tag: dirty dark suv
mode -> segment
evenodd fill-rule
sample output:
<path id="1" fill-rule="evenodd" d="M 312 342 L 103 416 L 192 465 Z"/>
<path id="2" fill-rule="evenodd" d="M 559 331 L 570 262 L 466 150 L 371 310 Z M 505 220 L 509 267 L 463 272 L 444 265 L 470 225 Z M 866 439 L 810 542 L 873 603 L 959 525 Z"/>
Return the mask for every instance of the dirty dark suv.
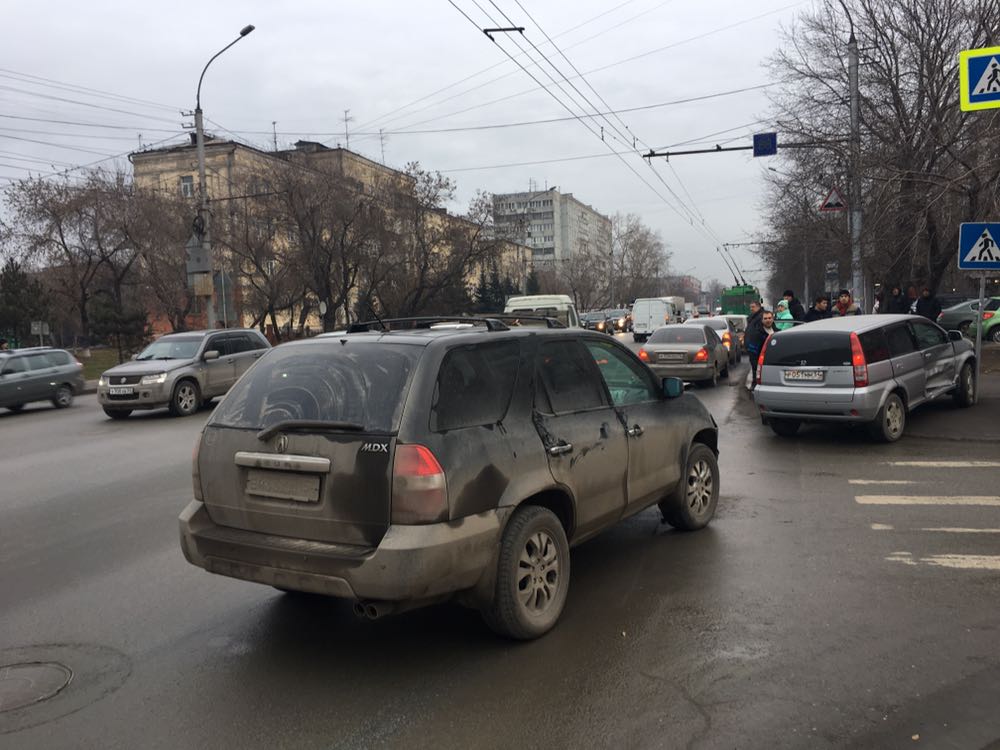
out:
<path id="1" fill-rule="evenodd" d="M 480 610 L 495 631 L 521 640 L 540 636 L 554 625 L 564 607 L 570 578 L 570 548 L 633 514 L 658 503 L 664 520 L 682 531 L 703 528 L 713 517 L 718 499 L 717 424 L 678 379 L 659 380 L 631 351 L 606 336 L 573 328 L 509 327 L 497 319 L 439 321 L 379 321 L 379 329 L 286 344 L 267 353 L 217 408 L 201 434 L 193 465 L 194 499 L 180 516 L 181 545 L 187 561 L 214 573 L 267 584 L 286 591 L 320 593 L 354 600 L 357 614 L 370 618 L 452 598 Z"/>

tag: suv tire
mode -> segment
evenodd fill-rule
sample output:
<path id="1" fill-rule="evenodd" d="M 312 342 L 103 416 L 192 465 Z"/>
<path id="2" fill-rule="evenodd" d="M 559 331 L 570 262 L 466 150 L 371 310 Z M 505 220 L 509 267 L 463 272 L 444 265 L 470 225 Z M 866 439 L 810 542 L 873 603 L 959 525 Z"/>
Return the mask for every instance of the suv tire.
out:
<path id="1" fill-rule="evenodd" d="M 661 501 L 659 505 L 664 521 L 678 530 L 689 531 L 701 529 L 709 523 L 714 515 L 719 496 L 720 476 L 716 454 L 708 447 L 701 443 L 694 443 L 690 449 L 684 474 L 676 489 L 669 497 Z"/>
<path id="2" fill-rule="evenodd" d="M 484 620 L 497 633 L 520 641 L 540 637 L 554 626 L 565 605 L 570 579 L 570 562 L 569 547 L 563 527 L 558 518 L 547 508 L 528 505 L 517 509 L 504 529 L 500 544 L 493 600 L 483 610 Z"/>
<path id="3" fill-rule="evenodd" d="M 201 399 L 200 390 L 198 386 L 194 381 L 185 379 L 179 382 L 175 385 L 169 405 L 170 413 L 176 416 L 188 416 L 197 412 L 201 404 Z"/>
<path id="4" fill-rule="evenodd" d="M 1000 343 L 1000 326 L 995 326 L 992 330 L 990 336 L 989 335 L 990 340 L 994 343 Z"/>
<path id="5" fill-rule="evenodd" d="M 961 407 L 969 407 L 973 405 L 975 401 L 976 391 L 975 377 L 973 368 L 971 362 L 967 361 L 962 367 L 960 371 L 957 386 L 953 394 L 956 404 Z"/>
<path id="6" fill-rule="evenodd" d="M 104 412 L 109 418 L 116 420 L 120 420 L 128 418 L 132 411 L 131 409 L 118 409 L 106 407 L 102 407 Z"/>
<path id="7" fill-rule="evenodd" d="M 772 418 L 768 420 L 769 425 L 775 434 L 784 437 L 794 437 L 798 432 L 802 422 L 799 420 L 783 418 Z"/>
<path id="8" fill-rule="evenodd" d="M 897 441 L 902 435 L 905 429 L 906 419 L 906 408 L 901 398 L 895 393 L 891 393 L 869 428 L 872 435 L 877 441 L 889 443 Z"/>
<path id="9" fill-rule="evenodd" d="M 57 387 L 57 388 L 51 400 L 52 403 L 55 408 L 66 408 L 72 405 L 73 399 L 73 391 L 68 385 L 62 384 Z"/>

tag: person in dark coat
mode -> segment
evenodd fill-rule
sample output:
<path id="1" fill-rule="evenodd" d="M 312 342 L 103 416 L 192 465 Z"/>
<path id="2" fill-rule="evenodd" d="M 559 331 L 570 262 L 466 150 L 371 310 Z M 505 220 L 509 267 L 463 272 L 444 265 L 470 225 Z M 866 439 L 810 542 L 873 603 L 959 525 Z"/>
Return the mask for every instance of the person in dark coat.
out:
<path id="1" fill-rule="evenodd" d="M 904 314 L 908 312 L 909 304 L 903 295 L 900 285 L 892 285 L 889 294 L 884 298 L 880 307 L 880 313 L 889 314 Z"/>
<path id="2" fill-rule="evenodd" d="M 818 295 L 815 299 L 814 303 L 805 314 L 804 321 L 809 322 L 830 318 L 832 314 L 829 308 L 829 301 L 824 295 Z"/>
<path id="3" fill-rule="evenodd" d="M 746 333 L 760 320 L 763 310 L 761 303 L 755 300 L 750 302 L 749 305 L 750 313 L 747 319 L 746 326 Z"/>
<path id="4" fill-rule="evenodd" d="M 921 296 L 916 303 L 916 314 L 920 315 L 932 321 L 937 321 L 937 317 L 942 312 L 942 307 L 939 300 L 934 296 L 929 288 L 925 287 L 922 290 Z"/>
<path id="5" fill-rule="evenodd" d="M 788 303 L 788 310 L 791 314 L 794 320 L 805 320 L 806 312 L 802 304 L 795 296 L 794 292 L 790 289 L 786 289 L 784 292 L 783 297 Z"/>
<path id="6" fill-rule="evenodd" d="M 768 336 L 773 330 L 773 316 L 770 312 L 765 310 L 757 303 L 752 303 L 756 305 L 756 312 L 751 314 L 752 323 L 748 317 L 748 323 L 744 338 L 750 360 L 752 375 L 752 384 L 756 382 L 757 364 L 760 352 Z M 766 315 L 770 321 L 770 325 L 765 329 L 764 320 Z"/>

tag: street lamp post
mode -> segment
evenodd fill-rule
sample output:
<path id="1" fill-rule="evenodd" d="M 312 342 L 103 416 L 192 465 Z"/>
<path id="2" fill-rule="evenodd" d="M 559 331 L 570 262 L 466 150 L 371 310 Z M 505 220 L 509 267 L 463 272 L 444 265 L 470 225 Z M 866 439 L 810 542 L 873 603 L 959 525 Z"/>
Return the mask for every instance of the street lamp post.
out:
<path id="1" fill-rule="evenodd" d="M 204 76 L 211 63 L 223 53 L 255 29 L 254 25 L 247 25 L 239 32 L 239 36 L 209 59 L 202 71 L 197 87 L 195 117 L 197 160 L 198 158 L 199 186 L 199 226 L 203 256 L 209 261 L 209 299 L 207 315 L 209 329 L 216 328 L 216 319 L 214 301 L 214 257 L 212 251 L 210 232 L 210 215 L 206 187 L 206 178 L 203 115 L 200 103 L 200 92 Z M 224 267 L 221 275 L 222 283 L 223 304 L 225 304 Z"/>

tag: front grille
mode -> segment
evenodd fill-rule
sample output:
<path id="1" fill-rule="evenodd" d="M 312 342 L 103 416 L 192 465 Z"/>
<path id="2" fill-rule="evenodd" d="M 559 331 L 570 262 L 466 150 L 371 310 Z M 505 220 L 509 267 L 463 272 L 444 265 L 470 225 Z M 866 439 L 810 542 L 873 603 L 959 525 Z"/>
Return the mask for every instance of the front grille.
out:
<path id="1" fill-rule="evenodd" d="M 143 376 L 141 375 L 129 375 L 121 376 L 117 375 L 115 376 L 109 376 L 109 385 L 113 386 L 124 385 L 131 385 L 138 384 Z"/>

